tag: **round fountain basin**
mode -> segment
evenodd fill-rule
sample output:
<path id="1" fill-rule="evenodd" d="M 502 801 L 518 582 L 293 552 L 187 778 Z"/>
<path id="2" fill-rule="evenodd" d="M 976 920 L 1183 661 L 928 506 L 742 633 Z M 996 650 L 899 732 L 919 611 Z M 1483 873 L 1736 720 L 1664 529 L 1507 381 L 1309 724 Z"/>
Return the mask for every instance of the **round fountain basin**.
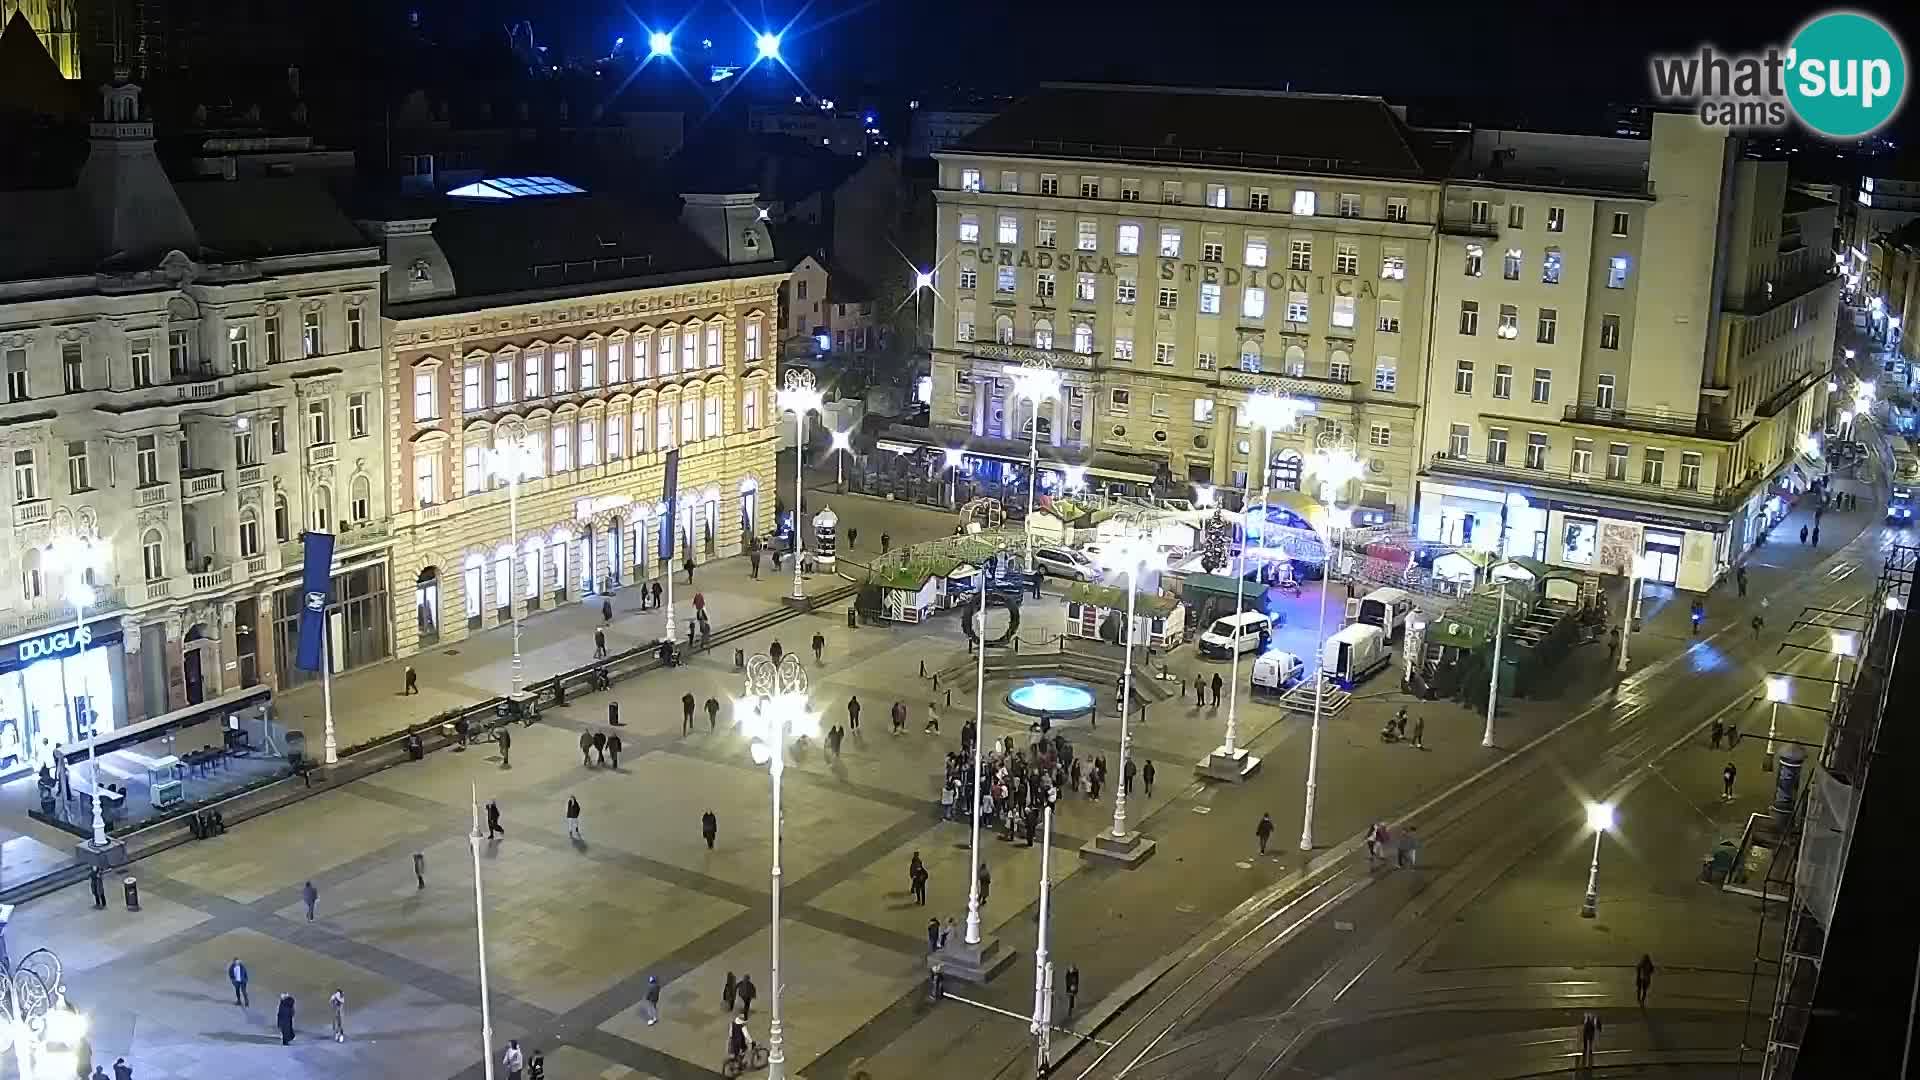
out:
<path id="1" fill-rule="evenodd" d="M 1065 720 L 1091 712 L 1095 706 L 1094 692 L 1089 688 L 1075 683 L 1051 680 L 1035 680 L 1016 687 L 1006 695 L 1006 704 L 1017 713 L 1038 718 L 1043 717 L 1051 721 Z"/>

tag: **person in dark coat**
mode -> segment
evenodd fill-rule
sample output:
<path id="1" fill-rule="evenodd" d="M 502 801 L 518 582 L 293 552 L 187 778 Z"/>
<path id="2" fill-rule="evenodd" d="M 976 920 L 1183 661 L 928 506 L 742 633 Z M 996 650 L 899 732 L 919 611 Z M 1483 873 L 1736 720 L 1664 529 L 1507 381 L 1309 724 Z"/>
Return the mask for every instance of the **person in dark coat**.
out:
<path id="1" fill-rule="evenodd" d="M 722 990 L 723 1004 L 730 1015 L 735 1008 L 737 983 L 736 974 L 729 970 L 726 974 Z"/>
<path id="2" fill-rule="evenodd" d="M 860 725 L 861 704 L 855 695 L 850 697 L 846 707 L 849 721 L 848 726 L 849 730 L 858 732 Z"/>
<path id="3" fill-rule="evenodd" d="M 1217 671 L 1213 676 L 1211 681 L 1212 703 L 1216 707 L 1220 704 L 1224 683 L 1222 676 Z"/>
<path id="4" fill-rule="evenodd" d="M 283 993 L 280 997 L 277 1012 L 277 1021 L 283 1045 L 289 1045 L 295 1037 L 295 1001 L 291 994 Z"/>
<path id="5" fill-rule="evenodd" d="M 710 696 L 705 702 L 704 706 L 709 722 L 709 729 L 710 733 L 717 729 L 717 719 L 721 706 L 717 699 Z"/>
<path id="6" fill-rule="evenodd" d="M 1151 759 L 1147 759 L 1141 772 L 1145 793 L 1148 798 L 1152 798 L 1153 787 L 1156 774 L 1156 769 Z"/>
<path id="7" fill-rule="evenodd" d="M 500 811 L 496 801 L 490 800 L 486 805 L 486 815 L 488 826 L 487 838 L 491 841 L 496 835 L 505 836 L 505 831 L 500 822 Z"/>
<path id="8" fill-rule="evenodd" d="M 657 580 L 651 583 L 651 599 L 653 608 L 658 608 L 661 604 L 662 589 L 661 585 Z"/>
<path id="9" fill-rule="evenodd" d="M 606 635 L 603 629 L 596 628 L 594 633 L 595 647 L 595 659 L 604 659 L 607 655 Z"/>
<path id="10" fill-rule="evenodd" d="M 510 755 L 512 738 L 509 727 L 502 726 L 497 732 L 496 738 L 502 755 L 502 768 L 510 767 Z"/>
<path id="11" fill-rule="evenodd" d="M 579 746 L 583 759 L 583 766 L 592 767 L 591 754 L 593 743 L 592 734 L 584 731 L 579 735 Z"/>
<path id="12" fill-rule="evenodd" d="M 750 975 L 743 975 L 736 987 L 736 993 L 740 1003 L 742 1019 L 750 1017 L 752 1003 L 757 995 L 757 989 L 754 985 Z"/>
<path id="13" fill-rule="evenodd" d="M 619 764 L 619 756 L 623 747 L 622 741 L 617 732 L 609 735 L 607 744 L 611 765 L 617 769 Z"/>
<path id="14" fill-rule="evenodd" d="M 1269 813 L 1263 815 L 1256 828 L 1256 833 L 1260 854 L 1266 854 L 1269 841 L 1275 827 Z"/>
<path id="15" fill-rule="evenodd" d="M 1080 987 L 1080 975 L 1077 965 L 1069 965 L 1064 978 L 1064 988 L 1067 996 L 1066 1015 L 1071 1017 Z"/>
<path id="16" fill-rule="evenodd" d="M 236 1005 L 249 1006 L 248 985 L 249 977 L 248 970 L 237 956 L 230 963 L 227 973 L 235 994 Z"/>
<path id="17" fill-rule="evenodd" d="M 717 832 L 717 818 L 713 810 L 709 809 L 703 812 L 701 823 L 701 831 L 707 847 L 710 851 L 714 849 Z"/>
<path id="18" fill-rule="evenodd" d="M 940 934 L 940 925 L 937 918 L 930 918 L 927 925 L 928 952 L 932 953 L 938 950 Z"/>
<path id="19" fill-rule="evenodd" d="M 104 884 L 103 872 L 97 864 L 89 867 L 89 882 L 95 909 L 105 909 L 108 905 Z"/>
<path id="20" fill-rule="evenodd" d="M 693 721 L 696 705 L 696 698 L 689 692 L 684 694 L 681 700 L 683 712 L 683 735 L 691 734 L 693 727 Z"/>
<path id="21" fill-rule="evenodd" d="M 594 732 L 593 741 L 597 763 L 603 765 L 607 763 L 606 755 L 607 737 L 605 732 Z"/>
<path id="22" fill-rule="evenodd" d="M 610 599 L 603 599 L 601 611 L 603 618 L 603 622 L 610 624 L 612 618 L 613 612 Z M 604 635 L 597 633 L 596 641 L 604 647 Z"/>

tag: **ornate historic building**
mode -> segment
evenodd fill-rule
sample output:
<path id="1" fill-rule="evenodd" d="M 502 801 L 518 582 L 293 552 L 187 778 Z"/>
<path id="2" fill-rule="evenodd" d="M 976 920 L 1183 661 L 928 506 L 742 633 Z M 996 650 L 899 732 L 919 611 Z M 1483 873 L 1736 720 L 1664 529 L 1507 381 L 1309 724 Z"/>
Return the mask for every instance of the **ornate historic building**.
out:
<path id="1" fill-rule="evenodd" d="M 382 418 L 393 453 L 386 481 L 394 510 L 396 576 L 414 584 L 412 611 L 396 627 L 400 655 L 462 639 L 475 630 L 656 578 L 670 565 L 737 554 L 747 537 L 771 531 L 777 443 L 773 395 L 779 291 L 785 278 L 752 195 L 687 195 L 676 219 L 544 176 L 491 179 L 440 198 L 406 199 L 368 214 L 363 226 L 380 239 L 386 254 L 386 381 L 391 408 Z M 678 523 L 669 518 L 666 458 L 678 448 Z"/>
<path id="2" fill-rule="evenodd" d="M 174 184 L 153 154 L 153 129 L 140 110 L 140 87 L 123 83 L 104 88 L 89 156 L 74 188 L 0 194 L 0 359 L 6 378 L 0 421 L 9 529 L 0 533 L 0 607 L 0 763 L 19 756 L 7 747 L 79 739 L 91 712 L 113 728 L 255 683 L 287 684 L 304 527 L 339 533 L 335 665 L 346 668 L 390 653 L 391 637 L 384 582 L 386 465 L 380 373 L 380 255 L 323 191 L 296 178 Z M 83 633 L 74 634 L 68 583 L 77 568 L 59 565 L 49 543 L 71 535 L 98 536 L 105 547 Z"/>
<path id="3" fill-rule="evenodd" d="M 80 19 L 74 0 L 0 0 L 0 27 L 7 26 L 17 15 L 31 29 L 54 62 L 62 78 L 77 79 L 81 77 Z"/>

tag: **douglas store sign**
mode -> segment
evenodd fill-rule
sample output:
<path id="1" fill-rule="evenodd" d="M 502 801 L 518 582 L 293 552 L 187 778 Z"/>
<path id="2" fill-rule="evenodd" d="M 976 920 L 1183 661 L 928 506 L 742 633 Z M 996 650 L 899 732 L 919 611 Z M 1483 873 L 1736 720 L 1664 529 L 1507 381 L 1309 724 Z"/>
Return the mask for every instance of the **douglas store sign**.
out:
<path id="1" fill-rule="evenodd" d="M 0 650 L 0 667 L 21 667 L 41 660 L 59 658 L 74 655 L 96 644 L 103 644 L 119 637 L 116 620 L 109 620 L 104 623 L 68 628 L 25 639 Z"/>

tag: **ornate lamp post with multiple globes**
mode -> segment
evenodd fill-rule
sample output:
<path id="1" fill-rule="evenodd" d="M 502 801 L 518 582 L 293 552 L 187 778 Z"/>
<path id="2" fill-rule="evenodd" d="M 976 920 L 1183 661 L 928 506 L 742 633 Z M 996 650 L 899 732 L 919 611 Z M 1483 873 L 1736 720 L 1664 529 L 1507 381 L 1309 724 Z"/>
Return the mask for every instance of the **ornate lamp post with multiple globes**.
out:
<path id="1" fill-rule="evenodd" d="M 1324 437 L 1308 462 L 1308 471 L 1319 487 L 1321 507 L 1317 528 L 1322 542 L 1323 564 L 1315 647 L 1315 689 L 1310 738 L 1301 851 L 1312 850 L 1318 759 L 1327 676 L 1324 670 L 1326 602 L 1339 558 L 1339 530 L 1347 525 L 1351 515 L 1342 498 L 1348 485 L 1364 473 L 1365 465 L 1345 439 Z"/>
<path id="2" fill-rule="evenodd" d="M 795 501 L 793 511 L 793 557 L 794 561 L 793 600 L 805 600 L 801 556 L 804 544 L 802 531 L 804 527 L 803 508 L 804 477 L 803 468 L 806 434 L 806 420 L 808 412 L 821 412 L 824 401 L 822 393 L 817 389 L 813 371 L 793 367 L 787 371 L 776 402 L 782 411 L 794 411 L 796 419 L 795 477 Z"/>
<path id="3" fill-rule="evenodd" d="M 1045 401 L 1057 399 L 1061 388 L 1061 376 L 1046 359 L 1030 358 L 1012 373 L 1014 398 L 1028 400 L 1032 413 L 1030 422 L 1029 485 L 1027 511 L 1028 526 L 1026 530 L 1024 569 L 1029 575 L 1034 571 L 1031 523 L 1037 492 L 1038 462 L 1037 445 L 1041 404 Z"/>
<path id="4" fill-rule="evenodd" d="M 79 644 L 85 625 L 85 609 L 96 601 L 97 595 L 91 578 L 106 567 L 109 548 L 99 537 L 68 532 L 54 540 L 44 551 L 45 564 L 49 570 L 62 575 L 65 585 L 65 598 L 74 610 L 74 640 Z M 89 715 L 89 783 L 92 788 L 92 847 L 97 851 L 105 851 L 109 843 L 100 794 L 97 764 L 97 741 L 101 733 Z M 87 691 L 85 672 L 85 651 L 82 647 L 77 655 L 81 657 L 81 705 L 90 715 L 93 711 L 92 699 Z M 326 735 L 330 761 L 334 745 L 330 714 Z"/>
<path id="5" fill-rule="evenodd" d="M 509 564 L 507 601 L 512 615 L 511 691 L 518 696 L 522 687 L 521 603 L 512 586 L 513 570 L 517 564 L 525 574 L 524 558 L 519 546 L 517 506 L 519 484 L 525 477 L 538 474 L 540 457 L 527 438 L 524 427 L 516 425 L 505 432 L 507 438 L 485 453 L 485 463 L 488 471 L 495 480 L 505 479 L 508 489 L 509 515 L 509 544 L 512 554 Z M 533 573 L 538 574 L 537 558 Z M 528 584 L 537 589 L 536 581 Z"/>
<path id="6" fill-rule="evenodd" d="M 1132 670 L 1131 663 L 1136 633 L 1137 594 L 1142 573 L 1160 570 L 1165 560 L 1152 537 L 1137 534 L 1123 536 L 1100 552 L 1099 561 L 1105 570 L 1127 577 L 1127 606 L 1120 695 L 1120 735 L 1117 768 L 1124 777 L 1131 751 L 1129 718 L 1131 713 Z M 1156 843 L 1128 829 L 1126 786 L 1124 782 L 1116 782 L 1113 820 L 1110 831 L 1103 831 L 1082 848 L 1083 853 L 1114 859 L 1130 866 L 1143 861 L 1153 853 Z"/>

